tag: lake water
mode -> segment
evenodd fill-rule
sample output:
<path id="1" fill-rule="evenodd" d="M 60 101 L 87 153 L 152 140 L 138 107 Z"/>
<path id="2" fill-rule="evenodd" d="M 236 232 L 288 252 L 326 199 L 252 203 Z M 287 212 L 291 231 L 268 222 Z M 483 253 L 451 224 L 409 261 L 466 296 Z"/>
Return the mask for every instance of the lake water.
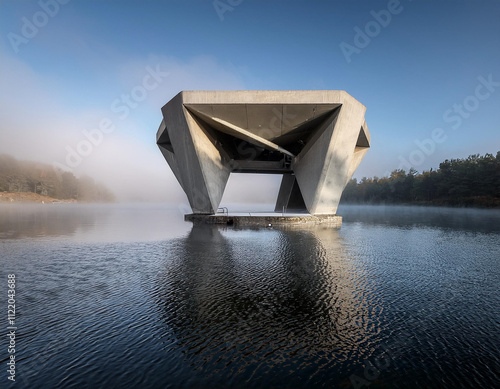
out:
<path id="1" fill-rule="evenodd" d="M 259 388 L 263 387 L 352 388 L 492 388 L 499 385 L 500 359 L 500 211 L 414 207 L 344 206 L 337 212 L 345 218 L 341 230 L 318 227 L 295 230 L 200 227 L 184 222 L 182 213 L 165 205 L 6 205 L 0 206 L 0 282 L 4 284 L 2 333 L 7 333 L 7 274 L 15 274 L 16 286 L 15 388 Z M 8 338 L 4 335 L 0 344 L 0 387 L 11 387 L 7 378 Z"/>

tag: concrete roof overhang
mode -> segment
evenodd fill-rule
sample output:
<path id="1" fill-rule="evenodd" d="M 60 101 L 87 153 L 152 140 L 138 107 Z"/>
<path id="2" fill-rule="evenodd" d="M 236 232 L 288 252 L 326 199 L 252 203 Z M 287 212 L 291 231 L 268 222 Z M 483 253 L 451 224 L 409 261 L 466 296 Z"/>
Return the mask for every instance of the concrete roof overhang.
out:
<path id="1" fill-rule="evenodd" d="M 293 159 L 303 150 L 310 141 L 318 137 L 324 128 L 323 123 L 330 120 L 336 115 L 345 95 L 351 97 L 342 91 L 219 91 L 215 92 L 203 91 L 184 91 L 179 94 L 183 101 L 183 105 L 209 136 L 219 150 L 232 164 L 235 172 L 270 173 L 283 173 L 290 170 L 290 163 L 284 170 L 282 166 L 277 166 L 276 162 Z M 170 142 L 168 132 L 166 128 L 158 130 L 157 143 L 169 148 Z M 369 134 L 362 133 L 363 140 L 359 146 L 369 147 Z M 249 151 L 253 151 L 252 163 L 241 163 L 248 160 Z"/>

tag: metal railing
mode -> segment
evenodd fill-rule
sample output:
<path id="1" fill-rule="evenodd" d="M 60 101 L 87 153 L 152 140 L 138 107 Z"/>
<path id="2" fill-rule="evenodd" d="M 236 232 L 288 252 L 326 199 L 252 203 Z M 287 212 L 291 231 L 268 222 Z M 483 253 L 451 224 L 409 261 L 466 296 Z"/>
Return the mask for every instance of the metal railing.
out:
<path id="1" fill-rule="evenodd" d="M 217 209 L 217 213 L 219 213 L 219 210 L 222 210 L 222 213 L 228 216 L 228 208 L 226 207 L 220 207 Z"/>

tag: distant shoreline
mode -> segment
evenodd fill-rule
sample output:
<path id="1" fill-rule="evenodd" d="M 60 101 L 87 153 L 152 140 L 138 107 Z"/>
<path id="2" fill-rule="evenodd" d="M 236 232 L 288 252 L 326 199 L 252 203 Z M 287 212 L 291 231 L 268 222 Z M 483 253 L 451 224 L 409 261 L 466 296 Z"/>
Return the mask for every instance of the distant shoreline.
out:
<path id="1" fill-rule="evenodd" d="M 386 206 L 424 206 L 439 207 L 462 208 L 489 209 L 500 209 L 500 198 L 495 198 L 484 196 L 476 196 L 478 197 L 464 198 L 460 198 L 448 200 L 444 199 L 439 199 L 428 201 L 400 202 L 353 202 L 341 201 L 339 205 L 363 205 Z"/>
<path id="2" fill-rule="evenodd" d="M 59 199 L 30 192 L 0 192 L 0 203 L 77 203 L 77 200 L 71 199 Z"/>
<path id="3" fill-rule="evenodd" d="M 412 206 L 417 207 L 422 206 L 441 207 L 460 208 L 483 209 L 500 209 L 500 198 L 478 197 L 480 196 L 468 199 L 457 199 L 453 202 L 447 202 L 442 200 L 430 201 L 400 202 L 402 203 L 386 202 L 353 202 L 341 201 L 340 206 L 344 205 L 355 206 Z M 33 204 L 69 203 L 76 204 L 87 204 L 90 202 L 80 202 L 74 199 L 59 199 L 30 192 L 0 192 L 0 204 L 20 203 Z"/>

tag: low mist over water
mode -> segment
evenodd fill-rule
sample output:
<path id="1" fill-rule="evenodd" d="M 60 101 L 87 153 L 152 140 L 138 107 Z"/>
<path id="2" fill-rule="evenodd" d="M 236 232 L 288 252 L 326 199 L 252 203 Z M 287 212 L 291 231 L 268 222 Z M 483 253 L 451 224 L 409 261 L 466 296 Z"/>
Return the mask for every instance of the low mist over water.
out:
<path id="1" fill-rule="evenodd" d="M 345 218 L 341 230 L 313 226 L 299 230 L 225 228 L 192 225 L 183 221 L 183 210 L 162 205 L 82 205 L 78 204 L 22 205 L 0 205 L 0 279 L 7 283 L 7 274 L 16 274 L 17 338 L 17 388 L 145 387 L 152 388 L 217 387 L 364 387 L 383 388 L 402 387 L 427 388 L 493 387 L 498 383 L 499 343 L 500 210 L 484 210 L 412 207 L 344 206 L 337 212 Z M 2 348 L 8 348 L 4 338 Z"/>

